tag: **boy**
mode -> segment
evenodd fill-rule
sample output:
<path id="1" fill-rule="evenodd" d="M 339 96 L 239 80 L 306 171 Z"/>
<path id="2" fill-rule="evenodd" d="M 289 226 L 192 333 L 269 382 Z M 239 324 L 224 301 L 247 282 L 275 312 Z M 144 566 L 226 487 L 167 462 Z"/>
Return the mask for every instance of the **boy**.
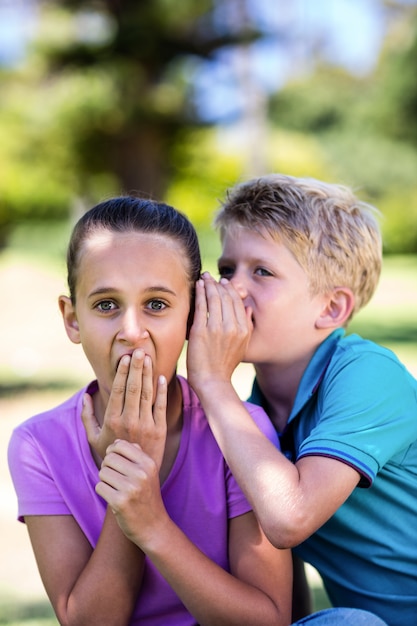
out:
<path id="1" fill-rule="evenodd" d="M 310 179 L 299 179 L 282 175 L 271 175 L 239 185 L 231 191 L 216 218 L 222 241 L 222 252 L 219 262 L 220 284 L 206 274 L 197 284 L 196 313 L 188 348 L 188 378 L 199 397 L 222 452 L 272 543 L 279 548 L 295 547 L 295 553 L 318 569 L 333 605 L 364 608 L 375 613 L 392 626 L 415 626 L 417 615 L 417 382 L 390 351 L 355 335 L 347 336 L 344 329 L 354 314 L 368 302 L 374 292 L 381 270 L 382 244 L 374 209 L 358 200 L 348 189 Z M 250 400 L 264 406 L 280 437 L 283 455 L 260 434 L 230 383 L 230 376 L 240 359 L 254 364 L 256 376 Z"/>

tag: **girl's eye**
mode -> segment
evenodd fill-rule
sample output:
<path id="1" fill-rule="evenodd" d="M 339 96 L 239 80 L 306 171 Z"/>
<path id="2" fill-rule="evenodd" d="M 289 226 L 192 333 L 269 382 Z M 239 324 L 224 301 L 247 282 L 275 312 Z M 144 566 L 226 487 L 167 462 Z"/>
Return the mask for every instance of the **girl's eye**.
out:
<path id="1" fill-rule="evenodd" d="M 148 308 L 152 311 L 161 311 L 165 309 L 166 308 L 166 304 L 163 301 L 154 299 L 156 300 L 151 300 L 148 304 Z"/>
<path id="2" fill-rule="evenodd" d="M 96 307 L 99 311 L 104 312 L 112 311 L 116 309 L 116 306 L 114 302 L 110 300 L 106 300 L 99 302 L 96 306 Z"/>

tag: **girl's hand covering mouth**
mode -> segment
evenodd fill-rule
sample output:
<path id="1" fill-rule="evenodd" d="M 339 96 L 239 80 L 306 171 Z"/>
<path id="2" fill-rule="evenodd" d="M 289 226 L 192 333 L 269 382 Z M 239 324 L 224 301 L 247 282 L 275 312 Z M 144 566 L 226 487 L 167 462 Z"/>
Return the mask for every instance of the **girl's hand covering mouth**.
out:
<path id="1" fill-rule="evenodd" d="M 120 358 L 102 423 L 101 425 L 94 413 L 93 399 L 86 393 L 82 414 L 82 418 L 89 444 L 100 459 L 104 458 L 108 446 L 118 439 L 122 439 L 134 443 L 138 443 L 141 447 L 155 462 L 159 469 L 162 463 L 166 437 L 166 429 L 167 382 L 164 376 L 159 376 L 154 403 L 153 376 L 152 359 L 141 350 L 137 349 L 131 355 L 125 354 Z"/>

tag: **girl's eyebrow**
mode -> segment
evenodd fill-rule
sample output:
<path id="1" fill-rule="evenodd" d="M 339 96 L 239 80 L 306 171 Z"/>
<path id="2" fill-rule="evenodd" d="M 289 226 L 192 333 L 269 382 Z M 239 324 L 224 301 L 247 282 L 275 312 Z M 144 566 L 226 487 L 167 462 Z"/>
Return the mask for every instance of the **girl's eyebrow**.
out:
<path id="1" fill-rule="evenodd" d="M 104 286 L 96 289 L 89 293 L 88 298 L 95 297 L 101 295 L 107 295 L 113 293 L 118 293 L 119 291 L 116 287 Z M 163 285 L 155 285 L 147 288 L 145 292 L 154 293 L 161 292 L 169 294 L 176 296 L 176 292 L 169 288 Z"/>

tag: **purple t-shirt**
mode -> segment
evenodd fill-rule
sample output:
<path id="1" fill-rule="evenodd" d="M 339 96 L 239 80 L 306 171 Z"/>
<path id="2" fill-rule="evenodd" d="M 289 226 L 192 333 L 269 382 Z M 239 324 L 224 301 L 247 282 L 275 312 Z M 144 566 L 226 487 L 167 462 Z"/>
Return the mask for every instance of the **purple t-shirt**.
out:
<path id="1" fill-rule="evenodd" d="M 92 546 L 96 546 L 105 517 L 106 503 L 94 490 L 99 479 L 98 470 L 92 457 L 81 417 L 82 399 L 86 389 L 82 390 L 58 407 L 29 419 L 14 430 L 9 446 L 9 465 L 18 499 L 18 520 L 30 515 L 73 515 Z M 183 396 L 183 426 L 179 450 L 173 466 L 161 489 L 164 504 L 171 518 L 194 544 L 211 559 L 228 571 L 228 520 L 245 513 L 251 509 L 228 467 L 214 438 L 197 397 L 184 378 L 179 377 Z M 175 593 L 147 558 L 143 581 L 131 623 L 152 626 L 186 626 L 197 624 Z M 277 436 L 269 419 L 260 407 L 246 404 L 253 418 L 263 432 L 278 446 Z"/>

